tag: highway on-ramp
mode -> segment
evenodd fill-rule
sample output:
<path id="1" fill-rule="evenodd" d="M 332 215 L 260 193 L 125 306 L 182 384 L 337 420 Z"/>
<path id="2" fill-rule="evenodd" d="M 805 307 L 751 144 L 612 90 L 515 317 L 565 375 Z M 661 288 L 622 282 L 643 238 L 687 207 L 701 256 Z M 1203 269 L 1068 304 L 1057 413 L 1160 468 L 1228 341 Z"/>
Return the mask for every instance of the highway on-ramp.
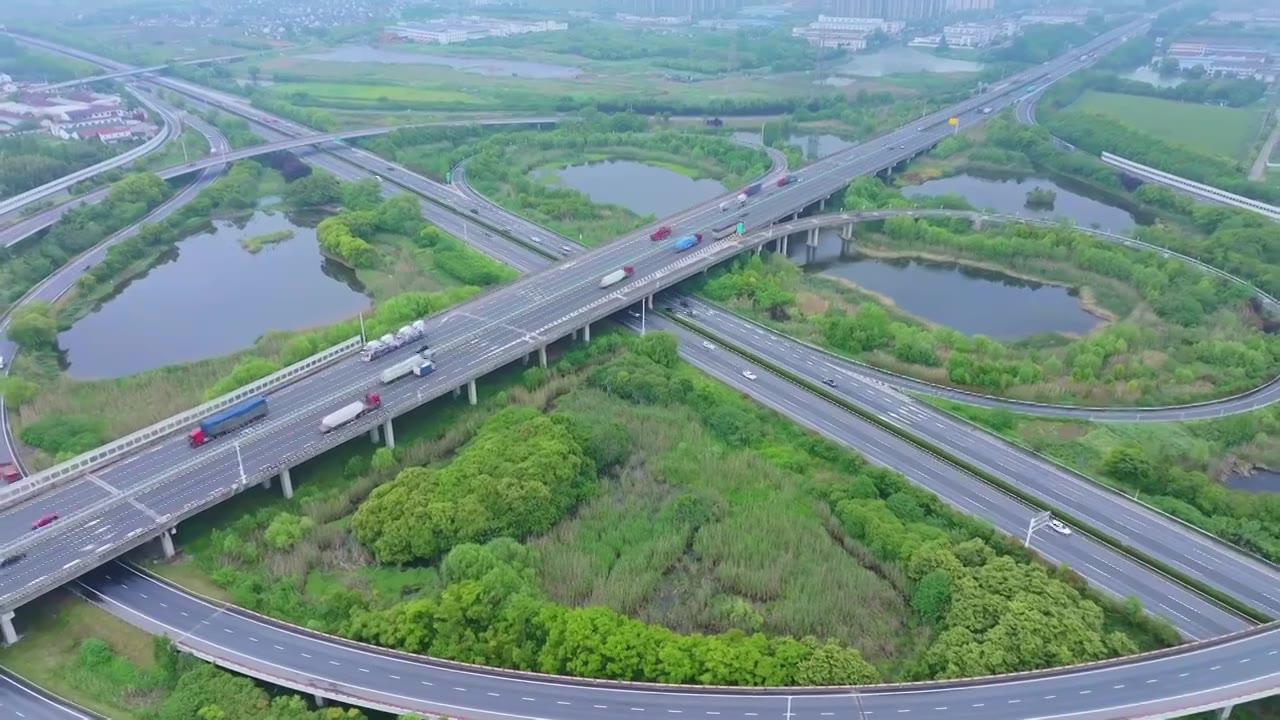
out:
<path id="1" fill-rule="evenodd" d="M 738 688 L 706 688 L 610 683 L 509 672 L 401 654 L 292 627 L 231 606 L 204 601 L 128 567 L 114 563 L 84 577 L 78 586 L 88 599 L 129 622 L 169 635 L 182 648 L 227 667 L 301 691 L 390 712 L 412 712 L 478 719 L 575 720 L 670 718 L 791 720 L 941 718 L 949 720 L 1023 720 L 1030 717 L 1099 720 L 1176 717 L 1233 700 L 1274 694 L 1280 672 L 1280 632 L 1270 627 L 1191 649 L 1131 658 L 1089 666 L 965 682 L 855 688 L 791 688 L 756 691 Z"/>

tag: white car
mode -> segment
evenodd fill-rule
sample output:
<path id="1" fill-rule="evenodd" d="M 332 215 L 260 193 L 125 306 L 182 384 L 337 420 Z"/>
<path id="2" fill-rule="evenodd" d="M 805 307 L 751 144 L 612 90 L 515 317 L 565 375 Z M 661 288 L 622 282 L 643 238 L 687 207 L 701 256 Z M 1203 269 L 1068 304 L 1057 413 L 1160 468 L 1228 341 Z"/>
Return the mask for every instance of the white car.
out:
<path id="1" fill-rule="evenodd" d="M 757 379 L 756 374 L 749 370 L 743 370 L 742 375 L 747 379 L 753 381 Z"/>
<path id="2" fill-rule="evenodd" d="M 1072 535 L 1072 530 L 1062 522 L 1054 518 L 1049 524 L 1054 531 L 1062 535 L 1067 536 Z"/>
<path id="3" fill-rule="evenodd" d="M 708 341 L 703 341 L 702 344 L 703 347 L 709 350 L 716 350 L 716 346 Z M 0 363 L 0 367 L 2 367 L 2 363 Z"/>
<path id="4" fill-rule="evenodd" d="M 4 357 L 0 355 L 0 370 L 4 370 L 5 364 Z"/>

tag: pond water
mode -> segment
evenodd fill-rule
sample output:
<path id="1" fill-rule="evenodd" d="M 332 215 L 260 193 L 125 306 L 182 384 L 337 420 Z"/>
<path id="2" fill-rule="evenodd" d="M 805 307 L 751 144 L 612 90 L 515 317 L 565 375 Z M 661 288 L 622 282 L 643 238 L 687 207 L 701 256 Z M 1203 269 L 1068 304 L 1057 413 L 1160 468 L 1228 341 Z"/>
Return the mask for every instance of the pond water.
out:
<path id="1" fill-rule="evenodd" d="M 799 147 L 804 154 L 806 160 L 811 161 L 829 156 L 856 144 L 837 136 L 828 134 L 809 134 L 805 135 L 791 135 L 786 138 L 786 143 Z M 760 137 L 759 132 L 743 131 L 736 131 L 730 135 L 737 140 L 758 144 Z"/>
<path id="2" fill-rule="evenodd" d="M 1136 224 L 1149 224 L 1150 218 L 1136 216 L 1129 211 L 1085 194 L 1089 188 L 1045 177 L 990 177 L 973 174 L 961 174 L 903 188 L 903 194 L 909 197 L 950 194 L 962 196 L 978 209 L 992 208 L 997 212 L 1049 219 L 1061 217 L 1069 218 L 1079 225 L 1117 232 L 1130 231 Z M 1056 192 L 1055 202 L 1052 210 L 1033 210 L 1025 207 L 1027 192 L 1038 187 Z"/>
<path id="3" fill-rule="evenodd" d="M 856 54 L 846 63 L 835 69 L 836 75 L 847 75 L 861 77 L 881 77 L 889 75 L 927 72 L 932 73 L 973 73 L 981 70 L 984 64 L 977 62 L 941 57 L 929 51 L 900 45 L 895 45 L 869 53 Z"/>
<path id="4" fill-rule="evenodd" d="M 809 271 L 847 280 L 866 290 L 890 299 L 899 309 L 930 322 L 950 327 L 968 335 L 981 334 L 1003 341 L 1013 341 L 1048 332 L 1086 334 L 1102 321 L 1083 309 L 1073 289 L 1015 278 L 1001 273 L 953 263 L 916 259 L 880 259 L 859 255 L 840 257 L 841 241 L 837 231 L 829 229 L 820 232 L 818 248 L 811 258 L 807 258 L 804 242 L 793 235 L 788 250 L 789 257 Z"/>
<path id="5" fill-rule="evenodd" d="M 727 190 L 721 182 L 710 179 L 694 179 L 670 169 L 629 160 L 608 160 L 564 167 L 554 170 L 534 170 L 530 175 L 535 178 L 553 175 L 557 177 L 560 185 L 585 194 L 593 201 L 618 205 L 641 215 L 669 216 L 681 210 L 723 194 Z"/>
<path id="6" fill-rule="evenodd" d="M 1175 87 L 1185 82 L 1185 78 L 1177 75 L 1167 76 L 1162 76 L 1155 70 L 1147 65 L 1136 69 L 1127 73 L 1120 74 L 1119 77 L 1130 80 L 1148 83 L 1157 87 Z"/>
<path id="7" fill-rule="evenodd" d="M 1226 478 L 1225 485 L 1231 489 L 1252 492 L 1280 492 L 1280 471 L 1260 469 L 1249 475 L 1233 474 Z"/>
<path id="8" fill-rule="evenodd" d="M 69 364 L 68 375 L 84 380 L 117 377 L 163 366 L 219 356 L 245 349 L 267 330 L 291 330 L 323 325 L 354 314 L 370 306 L 348 269 L 321 256 L 313 225 L 323 216 L 299 217 L 277 212 L 259 211 L 240 221 L 215 220 L 212 230 L 181 240 L 149 271 L 132 280 L 57 338 Z M 242 248 L 239 239 L 292 229 L 294 238 L 265 246 L 255 255 Z"/>
<path id="9" fill-rule="evenodd" d="M 349 45 L 331 49 L 324 52 L 301 55 L 302 58 L 325 62 L 439 65 L 470 73 L 489 76 L 514 76 L 538 79 L 563 79 L 578 77 L 582 72 L 574 67 L 544 63 L 498 58 L 468 57 L 390 50 L 361 45 Z"/>

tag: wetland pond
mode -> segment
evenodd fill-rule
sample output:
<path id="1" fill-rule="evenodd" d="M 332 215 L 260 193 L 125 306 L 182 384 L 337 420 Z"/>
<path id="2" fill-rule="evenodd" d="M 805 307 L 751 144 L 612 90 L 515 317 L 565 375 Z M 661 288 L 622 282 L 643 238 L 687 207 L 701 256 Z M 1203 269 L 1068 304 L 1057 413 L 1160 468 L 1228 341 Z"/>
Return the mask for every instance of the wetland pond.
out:
<path id="1" fill-rule="evenodd" d="M 881 259 L 858 254 L 840 256 L 842 242 L 836 229 L 821 231 L 817 251 L 809 258 L 801 236 L 792 236 L 788 249 L 789 257 L 810 272 L 848 281 L 867 291 L 887 299 L 899 309 L 928 322 L 949 327 L 968 335 L 982 334 L 1001 341 L 1015 341 L 1042 333 L 1086 334 L 1103 321 L 1083 308 L 1074 289 L 1017 278 L 998 272 L 955 263 L 912 258 Z"/>
<path id="2" fill-rule="evenodd" d="M 389 50 L 362 45 L 347 45 L 316 53 L 306 54 L 298 57 L 321 62 L 438 65 L 473 74 L 495 77 L 524 77 L 534 79 L 570 79 L 580 75 L 581 71 L 574 67 L 521 60 L 499 58 L 455 56 L 422 52 Z"/>
<path id="3" fill-rule="evenodd" d="M 976 208 L 1043 219 L 1069 218 L 1079 225 L 1123 234 L 1140 224 L 1147 224 L 1152 220 L 1088 194 L 1088 188 L 1064 181 L 1039 176 L 1023 177 L 999 177 L 969 173 L 942 178 L 902 188 L 903 194 L 908 197 L 951 194 L 961 196 Z M 1026 207 L 1027 193 L 1037 187 L 1052 191 L 1057 195 L 1052 209 L 1031 209 Z"/>
<path id="4" fill-rule="evenodd" d="M 246 349 L 267 330 L 294 330 L 324 325 L 360 312 L 371 304 L 348 269 L 321 256 L 314 228 L 323 215 L 314 213 L 291 214 L 260 210 L 241 220 L 214 220 L 212 229 L 179 241 L 151 269 L 124 283 L 115 293 L 57 337 L 68 364 L 68 374 L 78 379 L 102 379 L 128 375 L 163 366 L 220 356 Z M 243 238 L 273 235 L 283 238 L 286 230 L 294 233 L 287 239 L 266 245 L 254 254 L 240 245 Z"/>
<path id="5" fill-rule="evenodd" d="M 672 215 L 695 204 L 714 198 L 726 192 L 726 188 L 721 182 L 711 179 L 695 179 L 671 169 L 630 160 L 604 160 L 554 169 L 536 169 L 529 174 L 535 179 L 542 178 L 550 185 L 573 189 L 589 197 L 593 202 L 618 205 L 641 215 L 653 215 L 660 218 Z"/>

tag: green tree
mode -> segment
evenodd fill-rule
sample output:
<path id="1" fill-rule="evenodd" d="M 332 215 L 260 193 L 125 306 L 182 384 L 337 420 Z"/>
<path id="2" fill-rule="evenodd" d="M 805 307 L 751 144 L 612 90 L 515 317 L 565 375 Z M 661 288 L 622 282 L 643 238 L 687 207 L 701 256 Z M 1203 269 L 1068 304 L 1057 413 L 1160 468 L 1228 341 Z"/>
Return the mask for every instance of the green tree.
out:
<path id="1" fill-rule="evenodd" d="M 58 329 L 53 307 L 46 301 L 36 301 L 26 304 L 15 311 L 12 315 L 7 332 L 8 337 L 18 345 L 34 350 L 52 347 L 56 341 Z"/>
<path id="2" fill-rule="evenodd" d="M 298 207 L 319 207 L 337 202 L 341 198 L 338 180 L 328 173 L 314 172 L 309 175 L 295 180 L 286 187 L 284 197 L 289 204 Z"/>

